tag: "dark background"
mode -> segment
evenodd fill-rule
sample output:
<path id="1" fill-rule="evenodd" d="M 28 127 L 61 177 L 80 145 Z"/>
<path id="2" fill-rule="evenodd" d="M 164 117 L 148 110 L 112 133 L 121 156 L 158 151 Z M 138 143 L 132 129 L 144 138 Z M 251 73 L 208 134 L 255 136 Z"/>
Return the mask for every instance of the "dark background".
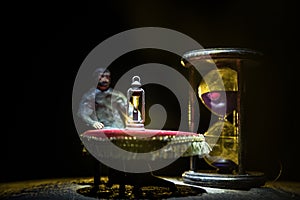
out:
<path id="1" fill-rule="evenodd" d="M 2 72 L 2 115 L 1 166 L 0 178 L 2 182 L 18 180 L 92 175 L 92 160 L 81 155 L 82 146 L 74 125 L 72 111 L 72 91 L 77 72 L 81 64 L 90 51 L 107 38 L 126 30 L 139 27 L 150 26 L 169 28 L 183 33 L 198 41 L 204 48 L 223 47 L 240 47 L 258 50 L 264 54 L 260 66 L 246 76 L 251 83 L 247 88 L 248 96 L 245 102 L 247 113 L 247 161 L 249 168 L 265 172 L 270 180 L 275 179 L 282 169 L 280 180 L 299 180 L 300 176 L 297 168 L 299 132 L 296 128 L 299 113 L 295 71 L 297 67 L 294 29 L 296 18 L 291 5 L 285 1 L 240 1 L 234 0 L 214 1 L 173 1 L 166 0 L 162 1 L 110 1 L 67 3 L 56 2 L 40 3 L 17 3 L 3 6 L 4 12 L 2 33 L 5 45 Z M 150 50 L 131 53 L 123 56 L 110 66 L 115 80 L 123 74 L 118 65 L 133 66 L 150 62 L 158 62 L 180 68 L 180 58 L 160 52 Z M 180 174 L 189 168 L 187 160 L 183 159 L 166 168 L 162 173 Z M 179 114 L 168 108 L 170 119 L 165 128 L 174 128 Z M 201 123 L 200 132 L 204 131 L 207 125 L 205 120 Z M 161 104 L 176 105 L 176 101 L 165 102 Z M 148 92 L 155 94 L 149 87 Z"/>

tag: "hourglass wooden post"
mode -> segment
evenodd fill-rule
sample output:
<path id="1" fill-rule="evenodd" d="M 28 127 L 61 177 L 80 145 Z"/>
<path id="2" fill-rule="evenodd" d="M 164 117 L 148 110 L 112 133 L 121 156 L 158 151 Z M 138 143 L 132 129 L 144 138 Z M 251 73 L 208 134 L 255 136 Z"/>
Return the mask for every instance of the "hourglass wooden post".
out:
<path id="1" fill-rule="evenodd" d="M 236 62 L 237 74 L 238 89 L 237 96 L 237 109 L 236 107 L 237 113 L 237 118 L 236 116 L 237 122 L 237 131 L 239 148 L 238 157 L 238 164 L 239 162 L 238 169 L 238 174 L 243 175 L 241 174 L 245 174 L 245 148 L 245 137 L 243 133 L 242 135 L 244 120 L 244 108 L 242 99 L 244 98 L 244 92 L 245 94 L 244 87 L 244 80 L 242 71 L 241 64 L 242 61 L 239 58 Z"/>
<path id="2" fill-rule="evenodd" d="M 195 85 L 193 77 L 194 75 L 194 69 L 192 66 L 189 71 L 189 77 L 190 83 L 192 86 L 193 87 L 189 90 L 189 94 L 188 117 L 188 121 L 189 131 L 191 132 L 195 132 L 194 127 L 194 111 L 195 113 L 194 104 L 195 101 L 194 96 L 194 85 Z M 192 156 L 190 158 L 190 170 L 195 170 L 195 158 L 196 157 Z"/>

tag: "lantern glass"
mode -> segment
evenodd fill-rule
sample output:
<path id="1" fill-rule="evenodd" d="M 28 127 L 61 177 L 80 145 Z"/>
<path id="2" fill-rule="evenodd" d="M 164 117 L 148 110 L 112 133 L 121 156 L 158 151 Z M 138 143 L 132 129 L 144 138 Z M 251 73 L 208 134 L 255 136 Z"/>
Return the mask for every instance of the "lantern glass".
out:
<path id="1" fill-rule="evenodd" d="M 131 87 L 128 89 L 127 94 L 128 105 L 127 108 L 127 113 L 126 128 L 129 129 L 144 129 L 145 115 L 145 92 L 141 87 L 140 77 L 135 75 L 132 79 Z"/>

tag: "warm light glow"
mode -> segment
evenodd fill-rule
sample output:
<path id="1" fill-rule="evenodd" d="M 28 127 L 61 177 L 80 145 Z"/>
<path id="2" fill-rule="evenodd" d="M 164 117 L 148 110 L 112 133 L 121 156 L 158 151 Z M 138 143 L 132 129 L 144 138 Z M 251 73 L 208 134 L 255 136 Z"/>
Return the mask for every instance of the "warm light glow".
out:
<path id="1" fill-rule="evenodd" d="M 135 109 L 138 109 L 139 103 L 139 96 L 132 96 L 132 103 Z"/>
<path id="2" fill-rule="evenodd" d="M 181 60 L 181 65 L 184 67 L 186 67 L 184 62 L 185 61 Z"/>
<path id="3" fill-rule="evenodd" d="M 198 89 L 199 93 L 199 95 L 209 92 L 214 91 L 237 91 L 238 89 L 237 76 L 237 72 L 234 70 L 228 67 L 223 67 L 211 71 L 203 78 L 200 84 Z"/>

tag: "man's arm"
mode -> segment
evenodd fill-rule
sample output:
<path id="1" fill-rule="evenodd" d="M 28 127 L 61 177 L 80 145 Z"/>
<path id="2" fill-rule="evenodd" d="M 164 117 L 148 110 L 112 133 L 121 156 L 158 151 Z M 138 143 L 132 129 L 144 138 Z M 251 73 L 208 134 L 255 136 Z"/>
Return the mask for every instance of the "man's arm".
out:
<path id="1" fill-rule="evenodd" d="M 91 126 L 96 129 L 102 129 L 104 126 L 104 124 L 98 121 L 94 111 L 95 105 L 95 93 L 93 92 L 89 92 L 83 96 L 81 101 L 79 105 L 78 113 L 76 114 L 89 126 Z"/>

